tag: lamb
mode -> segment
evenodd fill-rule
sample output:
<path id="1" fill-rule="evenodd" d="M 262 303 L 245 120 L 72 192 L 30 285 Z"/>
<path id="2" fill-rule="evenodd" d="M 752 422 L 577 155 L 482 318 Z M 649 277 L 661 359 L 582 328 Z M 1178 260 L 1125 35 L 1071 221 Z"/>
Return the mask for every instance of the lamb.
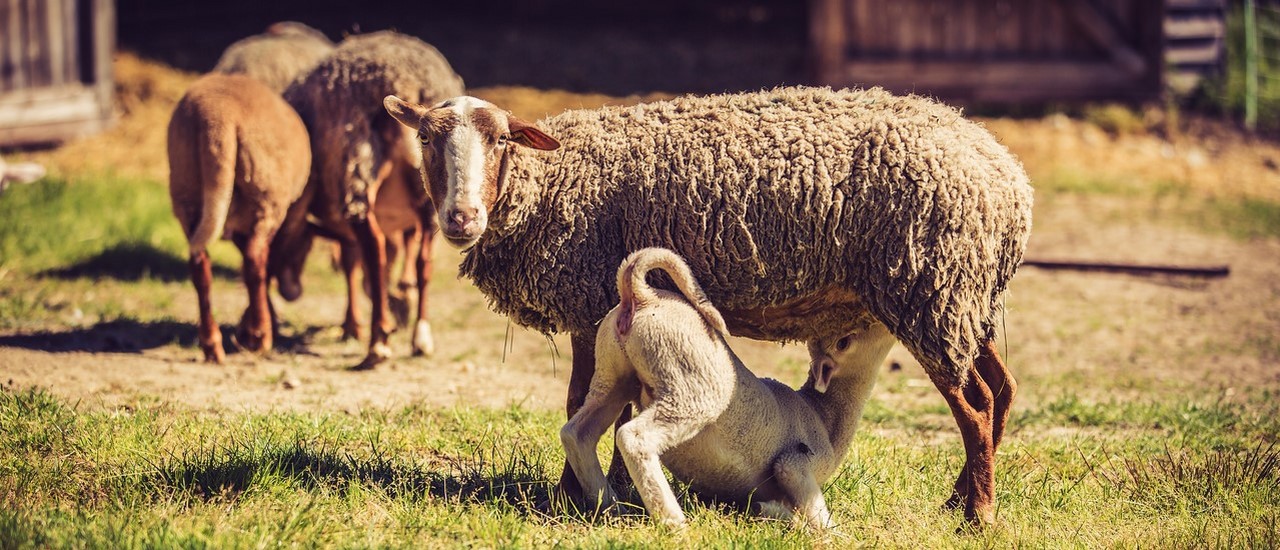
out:
<path id="1" fill-rule="evenodd" d="M 385 106 L 397 119 L 420 134 L 423 160 L 446 241 L 466 251 L 460 270 L 489 298 L 491 308 L 541 332 L 570 331 L 574 361 L 566 406 L 570 418 L 583 404 L 594 368 L 595 326 L 611 307 L 615 281 L 609 270 L 631 251 L 652 246 L 670 248 L 685 259 L 734 334 L 772 341 L 823 341 L 853 332 L 869 314 L 917 357 L 949 405 L 961 431 L 967 457 L 947 504 L 961 505 L 970 524 L 994 521 L 994 460 L 1016 384 L 993 345 L 1003 292 L 1021 260 L 1031 224 L 1032 189 L 1019 162 L 982 127 L 963 118 L 956 110 L 916 96 L 897 97 L 881 90 L 786 87 L 761 92 L 685 98 L 633 106 L 569 111 L 533 126 L 486 102 L 465 96 L 428 107 L 389 96 Z M 560 486 L 570 496 L 581 493 L 573 472 L 566 467 Z"/>
<path id="2" fill-rule="evenodd" d="M 429 355 L 434 347 L 427 313 L 432 243 L 436 227 L 433 207 L 420 171 L 421 157 L 412 132 L 396 123 L 381 106 L 386 94 L 400 94 L 424 103 L 463 93 L 463 82 L 436 49 L 414 38 L 386 31 L 348 37 L 310 73 L 292 84 L 285 92 L 286 100 L 297 109 L 309 129 L 316 161 L 311 173 L 314 196 L 308 210 L 295 217 L 314 217 L 316 224 L 286 222 L 285 247 L 305 248 L 314 233 L 308 227 L 341 242 L 349 276 L 350 300 L 355 300 L 354 281 L 350 279 L 355 260 L 362 258 L 373 304 L 370 326 L 369 353 L 356 369 L 371 368 L 389 358 L 388 334 L 395 328 L 388 304 L 386 233 L 408 231 L 420 223 L 422 238 L 417 259 L 418 315 L 412 338 L 413 353 Z M 290 270 L 301 271 L 300 258 Z M 348 329 L 354 316 L 348 313 Z"/>
<path id="3" fill-rule="evenodd" d="M 189 265 L 199 304 L 199 340 L 206 362 L 222 363 L 225 359 L 221 334 L 213 318 L 209 297 L 212 276 L 207 247 L 216 238 L 226 236 L 236 244 L 243 256 L 243 276 L 250 300 L 236 334 L 237 343 L 251 351 L 270 350 L 273 344 L 274 314 L 268 293 L 270 270 L 268 264 L 270 246 L 289 208 L 303 192 L 311 161 L 308 135 L 300 118 L 280 95 L 254 79 L 241 75 L 209 74 L 196 81 L 178 103 L 168 126 L 167 144 L 170 167 L 170 194 L 173 210 L 189 241 Z M 281 291 L 288 300 L 296 297 L 282 278 Z"/>
<path id="4" fill-rule="evenodd" d="M 585 402 L 560 432 L 568 461 L 581 484 L 589 505 L 604 508 L 617 501 L 597 460 L 596 447 L 601 437 L 629 403 L 639 404 L 640 413 L 617 429 L 617 446 L 651 516 L 670 526 L 682 526 L 686 520 L 658 462 L 702 495 L 744 506 L 750 504 L 763 513 L 793 519 L 810 528 L 830 527 L 832 520 L 819 487 L 835 473 L 848 450 L 880 365 L 894 341 L 887 328 L 868 315 L 859 320 L 859 330 L 834 342 L 813 343 L 810 377 L 798 392 L 772 379 L 757 379 L 725 343 L 726 325 L 680 257 L 663 248 L 644 248 L 629 255 L 618 269 L 616 282 L 621 302 L 602 319 L 596 338 L 596 367 Z M 666 272 L 680 292 L 653 289 L 646 281 L 647 273 L 656 269 Z"/>
<path id="5" fill-rule="evenodd" d="M 308 72 L 334 50 L 334 44 L 323 33 L 300 22 L 286 21 L 273 24 L 263 34 L 247 37 L 231 44 L 221 55 L 212 72 L 227 74 L 244 74 L 260 81 L 279 94 L 297 77 Z"/>

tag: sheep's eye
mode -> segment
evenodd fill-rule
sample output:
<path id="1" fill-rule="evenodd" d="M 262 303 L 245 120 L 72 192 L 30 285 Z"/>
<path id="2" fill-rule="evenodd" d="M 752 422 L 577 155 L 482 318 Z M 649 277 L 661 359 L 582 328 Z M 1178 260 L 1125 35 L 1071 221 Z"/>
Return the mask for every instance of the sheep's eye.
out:
<path id="1" fill-rule="evenodd" d="M 425 132 L 419 131 L 418 135 L 418 139 L 421 144 L 426 145 L 430 142 L 430 138 Z"/>
<path id="2" fill-rule="evenodd" d="M 836 343 L 836 351 L 843 352 L 850 346 L 851 342 L 851 336 L 846 336 L 839 339 Z"/>
<path id="3" fill-rule="evenodd" d="M 502 146 L 506 145 L 509 139 L 509 135 L 507 134 L 503 134 L 498 137 L 498 142 L 497 140 L 498 145 Z"/>

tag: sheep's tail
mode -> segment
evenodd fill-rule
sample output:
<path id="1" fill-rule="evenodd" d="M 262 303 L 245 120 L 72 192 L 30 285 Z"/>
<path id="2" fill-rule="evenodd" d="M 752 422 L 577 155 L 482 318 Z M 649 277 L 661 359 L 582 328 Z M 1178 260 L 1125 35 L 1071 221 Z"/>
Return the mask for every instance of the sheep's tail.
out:
<path id="1" fill-rule="evenodd" d="M 202 194 L 200 219 L 195 228 L 189 235 L 189 250 L 193 254 L 205 249 L 212 242 L 221 237 L 230 207 L 234 188 L 237 153 L 236 130 L 232 127 L 219 132 L 198 131 L 195 151 L 196 171 Z"/>
<path id="2" fill-rule="evenodd" d="M 726 325 L 721 315 L 698 284 L 686 262 L 673 251 L 662 248 L 646 248 L 634 252 L 625 259 L 619 269 L 617 276 L 621 313 L 618 322 L 619 333 L 624 334 L 628 332 L 636 309 L 657 299 L 657 292 L 647 283 L 646 275 L 654 269 L 662 269 L 673 281 L 683 296 L 712 328 L 724 335 L 728 335 Z"/>

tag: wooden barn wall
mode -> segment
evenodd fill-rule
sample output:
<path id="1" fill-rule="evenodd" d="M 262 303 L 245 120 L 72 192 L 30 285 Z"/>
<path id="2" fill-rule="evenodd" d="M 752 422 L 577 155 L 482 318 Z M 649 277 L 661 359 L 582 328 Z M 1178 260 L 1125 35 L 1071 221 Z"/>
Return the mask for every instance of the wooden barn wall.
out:
<path id="1" fill-rule="evenodd" d="M 1138 99 L 1160 93 L 1162 0 L 841 0 L 814 0 L 811 4 L 811 51 L 815 79 L 830 85 L 879 85 L 902 92 L 918 92 L 956 100 L 986 102 L 1031 102 L 1092 99 Z"/>
<path id="2" fill-rule="evenodd" d="M 114 46 L 114 12 L 111 0 L 0 0 L 0 146 L 57 141 L 98 130 L 105 126 L 111 115 L 111 87 L 110 57 Z"/>

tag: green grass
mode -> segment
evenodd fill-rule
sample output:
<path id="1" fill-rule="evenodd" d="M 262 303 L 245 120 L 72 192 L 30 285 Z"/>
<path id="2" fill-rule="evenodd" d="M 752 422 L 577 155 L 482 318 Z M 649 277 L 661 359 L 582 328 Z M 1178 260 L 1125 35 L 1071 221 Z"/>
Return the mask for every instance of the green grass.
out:
<path id="1" fill-rule="evenodd" d="M 800 547 L 838 545 L 1003 547 L 1016 546 L 1275 546 L 1280 505 L 1280 449 L 1276 445 L 1275 407 L 1265 395 L 1238 405 L 1184 402 L 1085 404 L 1068 397 L 1024 413 L 1014 425 L 1029 424 L 1026 433 L 1013 433 L 1002 450 L 998 472 L 999 526 L 981 534 L 955 534 L 959 515 L 937 509 L 962 461 L 958 441 L 920 445 L 915 429 L 876 429 L 859 436 L 843 470 L 824 490 L 841 526 L 836 534 L 812 534 L 682 498 L 691 526 L 677 533 L 657 527 L 639 513 L 601 519 L 544 509 L 563 457 L 557 443 L 558 414 L 520 410 L 429 410 L 416 407 L 342 415 L 323 413 L 197 413 L 148 399 L 119 410 L 83 411 L 40 390 L 0 391 L 0 547 L 258 547 L 262 546 L 497 547 Z M 1116 432 L 1117 437 L 1086 438 L 1038 429 L 1043 427 L 1074 428 L 1082 424 Z"/>
<path id="2" fill-rule="evenodd" d="M 1190 225 L 1198 229 L 1224 233 L 1238 239 L 1250 239 L 1280 236 L 1280 204 L 1266 200 L 1248 197 L 1208 197 L 1194 191 L 1185 185 L 1169 181 L 1151 181 L 1102 177 L 1073 170 L 1061 170 L 1034 181 L 1038 204 L 1051 204 L 1056 196 L 1072 195 L 1081 196 L 1118 197 L 1130 202 L 1124 215 L 1157 216 L 1170 222 Z"/>

